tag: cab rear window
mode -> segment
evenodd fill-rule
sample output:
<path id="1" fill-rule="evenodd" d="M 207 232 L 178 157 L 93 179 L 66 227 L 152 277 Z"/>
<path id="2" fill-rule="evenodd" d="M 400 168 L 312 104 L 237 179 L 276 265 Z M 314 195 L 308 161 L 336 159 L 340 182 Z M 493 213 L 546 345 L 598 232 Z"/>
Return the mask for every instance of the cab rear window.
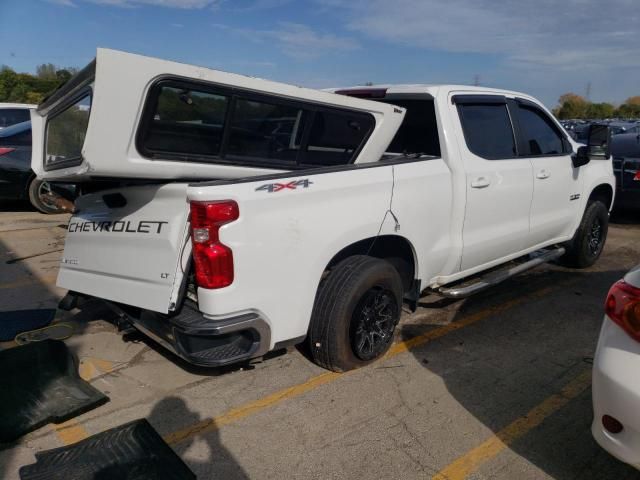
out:
<path id="1" fill-rule="evenodd" d="M 219 163 L 270 168 L 295 168 L 299 166 L 323 166 L 347 164 L 354 160 L 373 129 L 375 122 L 371 114 L 337 108 L 320 106 L 312 103 L 225 87 L 167 80 L 162 80 L 150 89 L 137 139 L 137 148 L 143 156 L 155 159 Z"/>

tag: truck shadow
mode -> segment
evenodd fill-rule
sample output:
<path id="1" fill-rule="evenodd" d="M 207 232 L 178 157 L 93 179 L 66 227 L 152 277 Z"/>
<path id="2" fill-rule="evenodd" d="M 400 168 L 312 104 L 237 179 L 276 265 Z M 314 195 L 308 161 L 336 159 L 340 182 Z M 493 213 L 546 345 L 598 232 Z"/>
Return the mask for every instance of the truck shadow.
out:
<path id="1" fill-rule="evenodd" d="M 550 271 L 536 272 L 515 278 L 484 294 L 465 300 L 449 320 L 454 323 L 493 308 L 498 309 L 487 318 L 450 333 L 443 338 L 410 350 L 420 365 L 441 378 L 451 396 L 474 418 L 496 434 L 553 395 L 558 393 L 572 380 L 590 370 L 600 327 L 603 317 L 602 306 L 610 285 L 623 276 L 627 270 L 598 271 L 573 271 L 556 268 Z M 590 387 L 586 387 L 584 391 L 544 419 L 541 424 L 525 432 L 506 447 L 555 479 L 639 478 L 636 471 L 610 456 L 596 444 L 591 435 L 590 426 L 593 418 Z M 400 336 L 406 341 L 435 327 L 415 323 L 402 326 Z M 514 301 L 519 302 L 507 310 L 499 310 L 501 304 Z M 498 476 L 509 475 L 509 469 L 504 469 Z"/>
<path id="2" fill-rule="evenodd" d="M 164 437 L 174 450 L 200 479 L 218 479 L 241 480 L 249 478 L 230 452 L 223 445 L 220 438 L 220 434 L 215 421 L 211 420 L 203 430 L 186 433 L 179 438 Z M 191 410 L 182 398 L 175 396 L 168 396 L 156 403 L 148 417 L 149 421 L 161 435 L 177 431 L 187 425 L 199 425 L 203 423 L 198 413 Z"/>

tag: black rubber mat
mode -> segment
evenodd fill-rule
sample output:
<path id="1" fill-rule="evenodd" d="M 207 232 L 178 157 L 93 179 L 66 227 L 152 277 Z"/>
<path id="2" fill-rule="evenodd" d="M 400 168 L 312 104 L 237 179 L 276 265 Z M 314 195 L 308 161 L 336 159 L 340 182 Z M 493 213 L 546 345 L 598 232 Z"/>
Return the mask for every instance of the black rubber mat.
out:
<path id="1" fill-rule="evenodd" d="M 80 378 L 72 356 L 63 341 L 47 340 L 0 351 L 0 442 L 9 442 L 49 422 L 61 423 L 108 401 L 108 397 Z"/>
<path id="2" fill-rule="evenodd" d="M 37 463 L 21 467 L 19 477 L 24 480 L 193 480 L 197 477 L 172 449 L 164 441 L 146 419 L 140 419 L 95 435 L 73 445 L 41 452 L 35 454 Z"/>
<path id="3" fill-rule="evenodd" d="M 21 310 L 0 312 L 0 341 L 11 341 L 20 333 L 41 328 L 51 323 L 55 317 L 56 309 L 34 309 L 32 310 Z"/>

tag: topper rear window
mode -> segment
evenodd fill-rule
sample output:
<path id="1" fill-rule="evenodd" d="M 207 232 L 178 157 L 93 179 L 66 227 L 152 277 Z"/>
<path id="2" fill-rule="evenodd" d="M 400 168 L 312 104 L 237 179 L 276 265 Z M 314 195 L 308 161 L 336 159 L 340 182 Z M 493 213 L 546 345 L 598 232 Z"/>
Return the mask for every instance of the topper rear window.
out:
<path id="1" fill-rule="evenodd" d="M 239 89 L 184 81 L 161 80 L 152 87 L 148 96 L 137 138 L 137 148 L 143 156 L 154 159 L 217 163 L 274 168 L 290 168 L 347 164 L 353 162 L 375 126 L 375 120 L 371 114 L 315 104 L 267 94 L 244 91 Z"/>
<path id="2" fill-rule="evenodd" d="M 79 96 L 69 105 L 50 115 L 47 121 L 46 132 L 45 157 L 44 166 L 45 170 L 50 170 L 78 165 L 82 162 L 82 149 L 87 131 L 91 106 L 91 92 L 89 91 Z"/>

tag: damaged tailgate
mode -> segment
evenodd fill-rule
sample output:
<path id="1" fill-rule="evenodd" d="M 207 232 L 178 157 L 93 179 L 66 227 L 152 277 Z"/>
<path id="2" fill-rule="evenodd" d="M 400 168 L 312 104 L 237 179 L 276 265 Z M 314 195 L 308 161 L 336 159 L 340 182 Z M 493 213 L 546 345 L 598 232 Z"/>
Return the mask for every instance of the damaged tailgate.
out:
<path id="1" fill-rule="evenodd" d="M 112 301 L 165 313 L 174 307 L 186 264 L 182 266 L 182 258 L 188 258 L 190 243 L 186 241 L 189 209 L 186 200 L 186 184 L 174 183 L 161 185 L 132 186 L 83 196 L 76 201 L 78 211 L 69 222 L 63 257 L 61 261 L 57 284 L 63 288 Z"/>

